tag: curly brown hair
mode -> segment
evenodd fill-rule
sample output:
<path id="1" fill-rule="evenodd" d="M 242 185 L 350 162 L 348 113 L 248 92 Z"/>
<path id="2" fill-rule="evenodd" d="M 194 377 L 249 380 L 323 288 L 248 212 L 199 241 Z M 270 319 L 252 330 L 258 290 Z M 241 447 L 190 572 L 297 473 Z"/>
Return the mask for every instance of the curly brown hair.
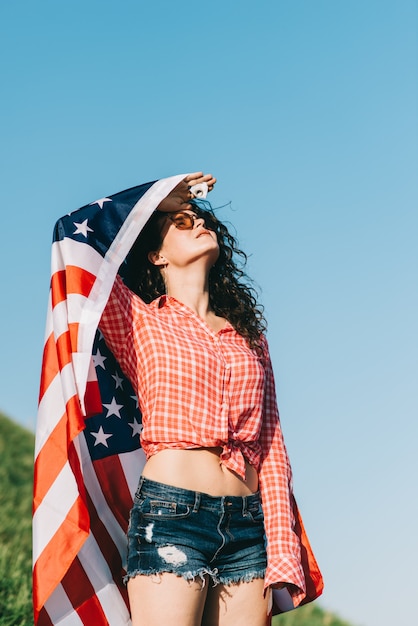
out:
<path id="1" fill-rule="evenodd" d="M 267 328 L 263 313 L 263 307 L 257 303 L 257 293 L 244 269 L 248 257 L 238 246 L 237 241 L 225 225 L 219 220 L 208 202 L 193 201 L 193 210 L 204 219 L 206 227 L 216 233 L 219 246 L 219 257 L 209 273 L 209 298 L 210 304 L 216 314 L 227 319 L 239 334 L 245 338 L 252 349 L 257 349 L 260 345 L 260 337 Z M 158 251 L 162 244 L 162 224 L 166 217 L 163 212 L 155 211 L 141 232 L 121 268 L 120 273 L 128 287 L 148 303 L 165 293 L 165 287 L 160 268 L 149 262 L 148 255 L 149 251 Z"/>

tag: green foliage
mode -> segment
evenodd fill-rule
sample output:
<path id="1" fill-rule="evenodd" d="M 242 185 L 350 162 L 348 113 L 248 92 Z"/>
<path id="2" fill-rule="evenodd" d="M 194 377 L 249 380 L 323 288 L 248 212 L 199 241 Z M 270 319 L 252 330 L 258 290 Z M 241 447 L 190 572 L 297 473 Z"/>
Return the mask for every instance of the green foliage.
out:
<path id="1" fill-rule="evenodd" d="M 34 435 L 0 414 L 0 626 L 33 626 L 31 591 L 31 518 Z M 323 610 L 315 603 L 273 618 L 273 626 L 350 626 L 348 623 Z"/>
<path id="2" fill-rule="evenodd" d="M 0 626 L 27 626 L 33 624 L 31 590 L 31 517 L 34 435 L 0 415 Z"/>
<path id="3" fill-rule="evenodd" d="M 272 626 L 350 626 L 349 623 L 340 619 L 334 615 L 321 609 L 316 603 L 312 603 L 279 616 L 273 617 Z"/>

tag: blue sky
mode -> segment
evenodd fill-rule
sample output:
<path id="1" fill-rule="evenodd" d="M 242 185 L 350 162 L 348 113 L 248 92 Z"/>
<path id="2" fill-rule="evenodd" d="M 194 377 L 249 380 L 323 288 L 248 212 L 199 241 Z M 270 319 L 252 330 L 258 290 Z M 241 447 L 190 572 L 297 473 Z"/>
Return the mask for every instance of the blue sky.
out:
<path id="1" fill-rule="evenodd" d="M 250 254 L 248 270 L 258 283 L 269 322 L 269 335 L 284 431 L 294 470 L 296 494 L 327 586 L 320 604 L 361 626 L 389 626 L 411 623 L 417 556 L 417 363 L 418 91 L 418 5 L 416 1 L 359 0 L 213 1 L 208 5 L 157 0 L 152 3 L 80 0 L 64 3 L 25 0 L 0 6 L 0 36 L 2 99 L 0 166 L 2 184 L 1 317 L 0 409 L 29 428 L 34 428 L 48 288 L 51 233 L 57 217 L 98 198 L 149 180 L 202 168 L 219 177 L 212 199 L 214 206 L 228 204 L 219 214 L 234 224 L 242 247 Z"/>

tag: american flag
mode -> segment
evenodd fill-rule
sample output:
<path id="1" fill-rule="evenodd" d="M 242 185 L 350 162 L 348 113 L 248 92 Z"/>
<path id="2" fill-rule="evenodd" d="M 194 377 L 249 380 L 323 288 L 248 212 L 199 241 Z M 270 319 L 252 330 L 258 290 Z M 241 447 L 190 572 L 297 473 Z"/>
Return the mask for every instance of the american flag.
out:
<path id="1" fill-rule="evenodd" d="M 160 202 L 185 176 L 181 175 L 145 184 L 111 196 L 102 198 L 62 218 L 56 224 L 52 249 L 52 269 L 42 369 L 36 439 L 33 517 L 33 589 L 35 624 L 69 626 L 119 626 L 131 624 L 126 590 L 122 581 L 126 563 L 126 535 L 129 512 L 144 460 L 139 441 L 141 417 L 134 391 L 107 347 L 97 327 L 118 270 L 143 227 Z"/>

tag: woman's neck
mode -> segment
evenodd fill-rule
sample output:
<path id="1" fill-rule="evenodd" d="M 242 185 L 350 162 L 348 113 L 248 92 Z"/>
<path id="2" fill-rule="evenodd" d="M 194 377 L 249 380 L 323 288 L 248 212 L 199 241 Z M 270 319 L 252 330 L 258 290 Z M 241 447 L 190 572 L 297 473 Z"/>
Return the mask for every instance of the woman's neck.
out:
<path id="1" fill-rule="evenodd" d="M 167 295 L 173 297 L 193 311 L 200 318 L 216 333 L 225 328 L 226 319 L 215 314 L 210 304 L 208 273 L 196 271 L 196 268 L 174 268 L 171 266 L 165 270 L 164 278 L 166 285 Z"/>
<path id="2" fill-rule="evenodd" d="M 191 309 L 200 317 L 205 320 L 212 311 L 209 300 L 209 291 L 208 276 L 206 272 L 202 272 L 199 268 L 175 268 L 171 266 L 164 271 L 164 278 L 166 285 L 167 295 L 171 296 Z"/>

